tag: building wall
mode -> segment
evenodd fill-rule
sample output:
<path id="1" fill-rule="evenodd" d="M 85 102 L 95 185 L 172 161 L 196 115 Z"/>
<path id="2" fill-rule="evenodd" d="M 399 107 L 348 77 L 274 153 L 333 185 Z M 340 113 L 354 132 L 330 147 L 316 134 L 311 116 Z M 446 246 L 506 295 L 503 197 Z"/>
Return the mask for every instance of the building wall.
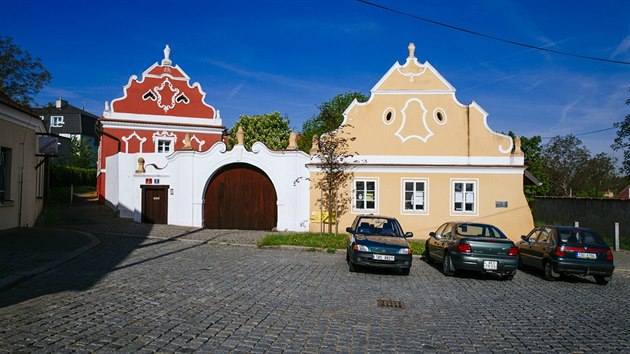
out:
<path id="1" fill-rule="evenodd" d="M 36 170 L 35 166 L 41 158 L 35 156 L 39 148 L 39 142 L 36 132 L 45 132 L 44 126 L 37 117 L 33 117 L 4 105 L 0 103 L 0 146 L 11 149 L 10 201 L 0 203 L 0 229 L 4 229 L 16 227 L 29 227 L 34 225 L 43 207 L 43 197 L 43 168 Z M 23 173 L 23 185 L 19 182 Z"/>

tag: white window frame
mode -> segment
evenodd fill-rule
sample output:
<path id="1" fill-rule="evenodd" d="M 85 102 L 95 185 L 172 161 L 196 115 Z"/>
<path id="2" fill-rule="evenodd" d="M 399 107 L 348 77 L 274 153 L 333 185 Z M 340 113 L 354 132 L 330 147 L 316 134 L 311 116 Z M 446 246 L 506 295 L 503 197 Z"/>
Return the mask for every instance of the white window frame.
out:
<path id="1" fill-rule="evenodd" d="M 428 215 L 429 210 L 428 199 L 429 183 L 428 179 L 410 178 L 401 178 L 401 214 L 422 215 Z M 413 191 L 410 191 L 413 193 L 412 200 L 416 200 L 416 198 L 421 197 L 423 200 L 423 209 L 415 209 L 415 202 L 412 209 L 406 209 L 407 197 L 408 192 L 406 188 L 406 183 L 413 183 Z M 416 186 L 418 182 L 424 185 L 424 187 L 421 196 L 417 195 Z"/>
<path id="2" fill-rule="evenodd" d="M 12 162 L 12 149 L 7 147 L 1 147 L 0 154 L 0 172 L 3 178 L 0 181 L 3 185 L 0 185 L 0 190 L 3 192 L 0 196 L 0 203 L 5 202 L 11 201 L 11 192 Z"/>
<path id="3" fill-rule="evenodd" d="M 64 116 L 51 116 L 50 119 L 50 126 L 53 127 L 57 127 L 55 128 L 62 127 L 64 124 Z"/>
<path id="4" fill-rule="evenodd" d="M 379 182 L 378 178 L 363 177 L 361 178 L 355 178 L 352 183 L 352 210 L 354 214 L 378 213 L 378 205 L 379 199 L 378 195 L 379 191 Z M 374 208 L 366 208 L 368 207 L 361 208 L 357 208 L 357 182 L 363 182 L 365 187 L 368 182 L 374 182 L 374 187 L 373 196 Z M 363 188 L 365 193 L 367 199 L 367 188 Z M 365 205 L 368 203 L 364 201 Z"/>
<path id="5" fill-rule="evenodd" d="M 174 150 L 175 139 L 171 138 L 156 138 L 155 143 L 155 153 L 168 154 L 172 153 Z M 168 149 L 163 151 L 160 151 L 160 145 L 163 143 L 168 143 Z"/>
<path id="6" fill-rule="evenodd" d="M 470 215 L 474 216 L 478 215 L 478 208 L 480 191 L 479 190 L 479 179 L 451 179 L 450 188 L 450 205 L 451 215 Z M 456 184 L 461 184 L 463 184 L 463 188 L 462 192 L 456 192 L 455 190 Z M 461 210 L 456 210 L 457 203 L 462 203 Z M 473 191 L 466 191 L 469 185 L 473 186 Z M 466 210 L 466 205 L 472 205 L 472 210 Z M 473 202 L 469 202 L 471 198 Z"/>

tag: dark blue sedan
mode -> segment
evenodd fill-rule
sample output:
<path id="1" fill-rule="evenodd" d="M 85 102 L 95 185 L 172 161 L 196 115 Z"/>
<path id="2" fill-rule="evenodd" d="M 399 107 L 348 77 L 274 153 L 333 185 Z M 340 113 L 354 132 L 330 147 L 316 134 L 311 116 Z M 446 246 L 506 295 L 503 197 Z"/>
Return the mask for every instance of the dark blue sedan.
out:
<path id="1" fill-rule="evenodd" d="M 355 219 L 351 227 L 345 229 L 349 233 L 347 251 L 347 257 L 346 257 L 350 272 L 355 272 L 362 266 L 396 269 L 404 275 L 408 275 L 412 264 L 412 250 L 405 238 L 414 236 L 411 232 L 405 233 L 397 220 L 391 217 L 368 215 L 359 215 Z"/>

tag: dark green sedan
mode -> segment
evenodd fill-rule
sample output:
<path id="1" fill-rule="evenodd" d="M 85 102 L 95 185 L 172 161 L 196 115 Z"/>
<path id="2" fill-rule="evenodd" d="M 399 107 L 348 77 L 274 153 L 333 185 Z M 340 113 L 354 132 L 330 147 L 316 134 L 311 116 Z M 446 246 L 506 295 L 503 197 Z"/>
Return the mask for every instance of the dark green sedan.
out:
<path id="1" fill-rule="evenodd" d="M 426 242 L 424 258 L 429 263 L 436 261 L 442 262 L 442 273 L 449 277 L 459 270 L 467 270 L 498 274 L 507 280 L 511 280 L 515 274 L 519 264 L 518 249 L 512 241 L 496 226 L 480 223 L 456 222 L 447 222 L 441 226 L 434 232 L 429 233 L 430 237 Z"/>
<path id="2" fill-rule="evenodd" d="M 614 270 L 613 255 L 612 251 L 599 235 L 593 229 L 565 226 L 540 226 L 531 231 L 527 236 L 523 235 L 518 245 L 520 252 L 521 266 L 543 270 L 544 279 L 551 280 L 567 274 L 586 275 L 593 276 L 596 282 L 601 285 L 607 284 L 610 280 Z"/>

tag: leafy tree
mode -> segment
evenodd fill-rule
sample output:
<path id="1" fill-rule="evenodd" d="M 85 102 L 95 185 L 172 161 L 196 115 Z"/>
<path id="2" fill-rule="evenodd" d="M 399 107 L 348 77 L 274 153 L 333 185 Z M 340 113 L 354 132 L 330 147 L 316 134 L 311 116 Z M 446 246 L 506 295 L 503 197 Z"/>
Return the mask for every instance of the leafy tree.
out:
<path id="1" fill-rule="evenodd" d="M 551 187 L 549 178 L 545 172 L 545 166 L 542 159 L 542 138 L 539 136 L 534 136 L 530 138 L 521 135 L 521 149 L 524 154 L 524 162 L 530 172 L 542 183 L 540 186 L 532 185 L 524 185 L 524 191 L 525 195 L 528 200 L 532 200 L 536 196 L 543 196 L 548 194 Z M 508 134 L 514 139 L 516 136 L 511 130 Z"/>
<path id="2" fill-rule="evenodd" d="M 75 136 L 71 137 L 71 153 L 70 158 L 69 165 L 74 167 L 89 168 L 96 168 L 96 161 L 97 153 L 86 141 L 82 140 Z"/>
<path id="3" fill-rule="evenodd" d="M 290 132 L 288 118 L 281 116 L 279 112 L 274 112 L 261 115 L 241 115 L 237 121 L 229 132 L 228 144 L 231 148 L 237 144 L 237 139 L 236 135 L 238 128 L 242 126 L 245 134 L 244 144 L 247 149 L 251 149 L 252 144 L 259 141 L 265 144 L 269 149 L 276 150 L 283 149 L 288 146 L 288 140 Z"/>
<path id="4" fill-rule="evenodd" d="M 352 102 L 356 99 L 361 102 L 366 102 L 369 98 L 360 92 L 347 92 L 349 93 L 340 94 L 334 97 L 329 101 L 325 102 L 318 106 L 319 113 L 305 121 L 300 134 L 300 138 L 297 143 L 300 150 L 308 153 L 311 149 L 312 139 L 313 135 L 321 136 L 338 128 L 343 121 L 343 113 Z"/>
<path id="5" fill-rule="evenodd" d="M 617 135 L 611 148 L 614 150 L 621 150 L 623 154 L 622 170 L 626 175 L 630 176 L 630 114 L 628 114 L 622 122 L 618 122 L 614 123 L 614 127 L 618 129 L 617 131 Z M 630 99 L 626 100 L 626 105 L 630 105 Z"/>
<path id="6" fill-rule="evenodd" d="M 576 178 L 579 170 L 581 170 L 590 158 L 590 151 L 583 145 L 582 141 L 573 135 L 567 136 L 556 136 L 543 146 L 543 150 L 541 155 L 545 168 L 545 172 L 552 182 L 550 194 L 560 196 L 571 196 L 577 185 Z"/>
<path id="7" fill-rule="evenodd" d="M 29 107 L 34 104 L 34 96 L 45 86 L 51 81 L 51 75 L 43 66 L 39 58 L 34 58 L 27 52 L 12 42 L 12 38 L 7 36 L 0 36 L 0 90 L 10 97 L 18 103 L 24 106 Z"/>
<path id="8" fill-rule="evenodd" d="M 616 191 L 618 182 L 618 177 L 615 172 L 617 159 L 605 153 L 599 153 L 587 161 L 576 173 L 576 179 L 574 183 L 576 191 L 576 195 L 582 197 L 593 197 L 600 198 L 604 196 L 607 191 Z"/>
<path id="9" fill-rule="evenodd" d="M 349 192 L 348 183 L 352 178 L 352 173 L 348 170 L 352 169 L 352 164 L 358 162 L 353 160 L 354 156 L 349 150 L 349 142 L 356 140 L 348 131 L 353 127 L 349 125 L 344 125 L 334 132 L 321 136 L 318 141 L 318 150 L 315 154 L 317 160 L 317 164 L 320 169 L 315 185 L 321 192 L 321 197 L 316 201 L 316 205 L 320 206 L 330 216 L 335 215 L 335 225 L 341 216 L 347 212 L 351 203 L 351 196 Z M 327 220 L 328 228 L 328 233 L 332 233 L 332 217 Z"/>

